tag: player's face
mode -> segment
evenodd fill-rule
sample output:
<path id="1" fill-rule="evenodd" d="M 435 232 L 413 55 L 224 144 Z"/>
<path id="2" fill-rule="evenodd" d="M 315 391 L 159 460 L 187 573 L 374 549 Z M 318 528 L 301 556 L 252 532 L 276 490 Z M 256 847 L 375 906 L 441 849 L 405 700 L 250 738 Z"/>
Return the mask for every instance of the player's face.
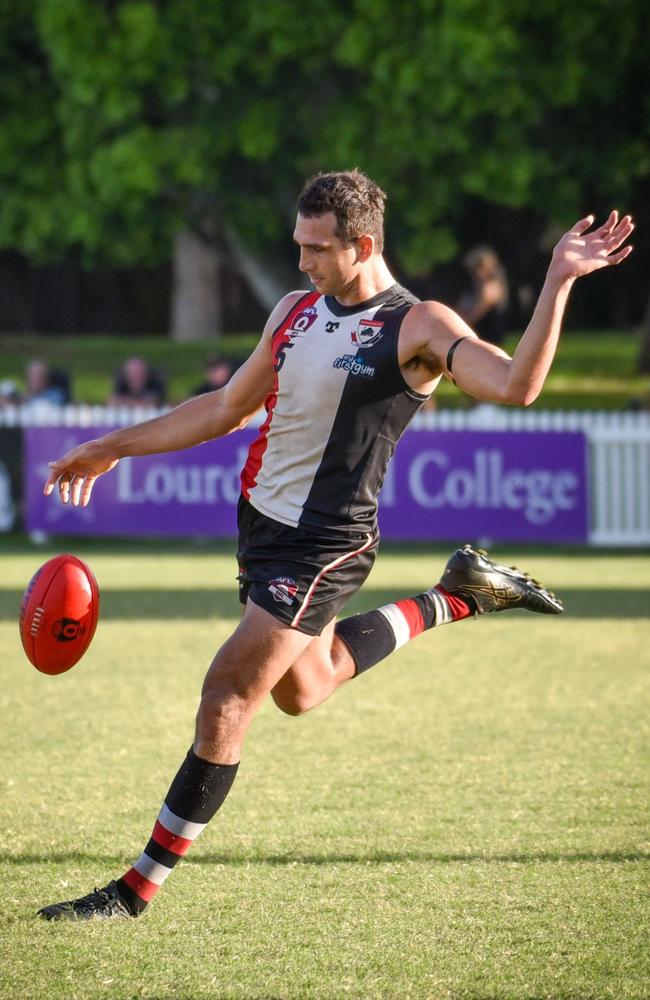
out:
<path id="1" fill-rule="evenodd" d="M 321 216 L 308 218 L 298 215 L 294 232 L 294 239 L 300 250 L 299 269 L 308 275 L 315 288 L 323 295 L 336 295 L 342 293 L 354 280 L 359 267 L 358 252 L 355 243 L 346 246 L 336 234 L 336 216 L 330 212 Z"/>

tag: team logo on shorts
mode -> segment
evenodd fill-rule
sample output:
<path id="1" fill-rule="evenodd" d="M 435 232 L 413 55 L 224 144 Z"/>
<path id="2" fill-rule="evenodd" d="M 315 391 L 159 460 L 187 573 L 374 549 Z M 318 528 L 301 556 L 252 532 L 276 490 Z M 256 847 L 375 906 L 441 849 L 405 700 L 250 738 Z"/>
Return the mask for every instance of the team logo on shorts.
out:
<path id="1" fill-rule="evenodd" d="M 366 347 L 372 346 L 379 342 L 383 334 L 383 321 L 373 320 L 365 320 L 360 323 L 358 327 L 352 331 L 351 338 L 352 342 L 355 346 Z"/>
<path id="2" fill-rule="evenodd" d="M 296 582 L 293 578 L 285 577 L 277 577 L 270 581 L 268 588 L 275 601 L 279 603 L 292 604 L 298 590 L 298 586 Z"/>

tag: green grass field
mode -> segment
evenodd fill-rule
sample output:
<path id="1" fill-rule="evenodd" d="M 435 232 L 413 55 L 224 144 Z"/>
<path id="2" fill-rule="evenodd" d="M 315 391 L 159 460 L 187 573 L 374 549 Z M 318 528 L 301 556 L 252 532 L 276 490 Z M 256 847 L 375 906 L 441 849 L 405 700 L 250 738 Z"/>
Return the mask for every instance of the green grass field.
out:
<path id="1" fill-rule="evenodd" d="M 230 632 L 237 615 L 230 546 L 74 545 L 97 572 L 103 596 L 103 614 L 91 651 L 70 673 L 53 679 L 33 671 L 21 651 L 16 620 L 21 591 L 33 571 L 50 553 L 15 541 L 0 547 L 0 644 L 2 673 L 0 997 L 57 1000 L 208 1000 L 333 1000 L 340 997 L 482 1000 L 639 1000 L 650 995 L 648 879 L 648 704 L 650 559 L 645 553 L 497 552 L 528 567 L 565 597 L 568 613 L 559 619 L 517 613 L 430 631 L 304 718 L 290 720 L 268 704 L 252 726 L 236 786 L 226 804 L 140 921 L 71 925 L 47 924 L 33 918 L 38 906 L 87 891 L 124 871 L 145 844 L 172 775 L 190 743 L 198 687 L 213 650 Z M 384 549 L 355 611 L 423 589 L 444 566 L 444 551 Z"/>
<path id="2" fill-rule="evenodd" d="M 257 335 L 226 336 L 217 341 L 202 341 L 186 344 L 175 343 L 164 337 L 129 338 L 119 337 L 52 337 L 0 334 L 0 379 L 11 379 L 24 388 L 24 367 L 31 358 L 41 357 L 71 373 L 75 401 L 104 404 L 110 392 L 113 373 L 128 356 L 140 353 L 167 375 L 171 402 L 181 402 L 203 378 L 202 373 L 205 357 L 217 349 L 232 359 L 241 360 L 248 356 L 257 341 Z M 632 398 L 647 398 L 649 390 L 648 376 L 639 375 L 636 370 L 640 347 L 639 336 L 633 331 L 571 331 L 563 335 L 552 371 L 536 407 L 542 409 L 624 409 Z M 446 408 L 467 405 L 465 397 L 444 378 L 437 392 L 438 403 Z M 518 338 L 510 336 L 505 346 L 513 351 Z"/>

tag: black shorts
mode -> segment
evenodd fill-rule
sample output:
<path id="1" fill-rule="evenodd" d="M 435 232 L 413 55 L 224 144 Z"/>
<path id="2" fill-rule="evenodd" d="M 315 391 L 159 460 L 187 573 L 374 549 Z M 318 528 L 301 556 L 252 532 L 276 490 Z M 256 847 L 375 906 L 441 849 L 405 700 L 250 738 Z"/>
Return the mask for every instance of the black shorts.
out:
<path id="1" fill-rule="evenodd" d="M 300 632 L 315 636 L 333 619 L 364 583 L 375 561 L 379 538 L 377 528 L 351 532 L 288 526 L 264 516 L 242 497 L 238 507 L 239 542 L 237 556 L 239 567 L 239 591 L 241 604 L 245 604 L 248 599 L 271 614 L 277 619 Z"/>

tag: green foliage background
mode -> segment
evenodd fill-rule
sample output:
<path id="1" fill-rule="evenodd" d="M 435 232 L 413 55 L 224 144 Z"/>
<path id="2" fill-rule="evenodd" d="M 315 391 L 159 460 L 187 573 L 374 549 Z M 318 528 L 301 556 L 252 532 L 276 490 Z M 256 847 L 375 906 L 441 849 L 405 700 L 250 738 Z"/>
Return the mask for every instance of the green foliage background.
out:
<path id="1" fill-rule="evenodd" d="M 234 226 L 255 246 L 280 236 L 293 209 L 295 194 L 306 174 L 319 170 L 361 166 L 390 191 L 395 242 L 402 267 L 414 274 L 457 253 L 456 228 L 477 201 L 530 210 L 562 223 L 595 204 L 641 205 L 650 174 L 647 6 L 640 0 L 536 0 L 414 0 L 398 6 L 385 0 L 276 0 L 272 3 L 183 0 L 25 0 L 0 7 L 0 247 L 18 249 L 33 260 L 57 259 L 63 254 L 123 264 L 168 260 L 172 233 L 188 224 L 216 242 L 225 224 Z"/>

